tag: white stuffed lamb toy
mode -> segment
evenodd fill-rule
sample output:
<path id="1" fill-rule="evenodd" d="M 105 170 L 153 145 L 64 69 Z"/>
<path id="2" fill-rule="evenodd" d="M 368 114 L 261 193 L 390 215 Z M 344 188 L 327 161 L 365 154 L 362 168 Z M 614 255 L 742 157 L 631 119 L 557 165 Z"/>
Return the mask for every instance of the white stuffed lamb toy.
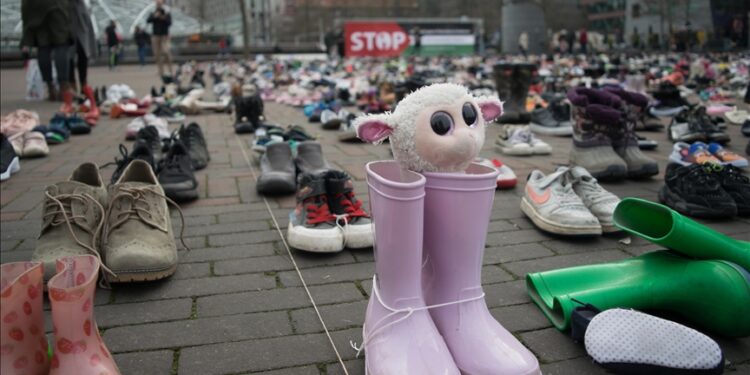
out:
<path id="1" fill-rule="evenodd" d="M 395 158 L 404 169 L 419 172 L 463 172 L 480 152 L 485 138 L 485 124 L 499 117 L 503 111 L 501 101 L 495 97 L 473 97 L 465 87 L 449 83 L 441 83 L 423 87 L 413 92 L 400 101 L 393 112 L 362 116 L 356 119 L 354 123 L 359 138 L 368 143 L 378 143 L 388 138 Z"/>

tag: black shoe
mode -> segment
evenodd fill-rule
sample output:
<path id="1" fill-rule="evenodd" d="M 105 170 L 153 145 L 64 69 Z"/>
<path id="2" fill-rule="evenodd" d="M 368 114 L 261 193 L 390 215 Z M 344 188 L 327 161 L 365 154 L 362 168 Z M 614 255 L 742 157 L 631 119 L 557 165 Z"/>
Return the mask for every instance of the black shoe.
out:
<path id="1" fill-rule="evenodd" d="M 70 130 L 71 134 L 76 135 L 89 134 L 91 131 L 91 126 L 83 120 L 84 119 L 75 115 L 66 119 L 67 125 Z"/>
<path id="2" fill-rule="evenodd" d="M 194 170 L 199 170 L 205 168 L 207 164 L 210 160 L 210 156 L 207 147 L 206 142 L 199 124 L 193 122 L 186 127 L 182 126 L 180 127 L 178 136 L 181 141 L 187 146 L 192 164 Z"/>
<path id="3" fill-rule="evenodd" d="M 10 178 L 11 174 L 17 172 L 20 168 L 19 158 L 10 142 L 4 134 L 2 133 L 0 143 L 0 181 L 4 181 Z"/>
<path id="4" fill-rule="evenodd" d="M 658 146 L 658 142 L 654 140 L 648 139 L 644 137 L 637 135 L 636 136 L 638 140 L 638 145 L 641 150 L 652 150 L 657 148 Z"/>
<path id="5" fill-rule="evenodd" d="M 668 128 L 668 138 L 674 142 L 685 142 L 690 143 L 698 141 L 707 141 L 707 137 L 700 123 L 700 117 L 693 116 L 693 112 L 684 112 L 672 118 Z"/>
<path id="6" fill-rule="evenodd" d="M 163 151 L 163 144 L 160 138 L 159 133 L 157 128 L 151 125 L 149 125 L 142 128 L 137 132 L 136 139 L 136 143 L 141 142 L 146 144 L 150 148 L 155 165 L 160 162 L 164 156 Z"/>
<path id="7" fill-rule="evenodd" d="M 745 120 L 742 125 L 741 127 L 741 131 L 744 136 L 749 137 L 750 137 L 750 120 Z"/>
<path id="8" fill-rule="evenodd" d="M 652 95 L 655 99 L 659 101 L 658 108 L 671 108 L 686 107 L 690 104 L 682 98 L 678 89 L 676 86 L 669 82 L 662 82 L 659 86 L 657 90 L 652 93 Z"/>
<path id="9" fill-rule="evenodd" d="M 168 153 L 159 165 L 158 179 L 166 194 L 169 198 L 175 201 L 186 201 L 198 199 L 198 183 L 194 176 L 192 164 L 187 147 L 178 139 L 172 139 Z"/>
<path id="10" fill-rule="evenodd" d="M 114 185 L 118 180 L 127 166 L 134 160 L 142 160 L 146 162 L 151 166 L 152 170 L 156 170 L 156 166 L 151 148 L 149 146 L 145 141 L 135 141 L 132 151 L 128 155 L 127 148 L 122 144 L 119 145 L 119 150 L 121 154 L 122 158 L 115 158 L 116 169 L 113 173 L 111 178 L 110 185 Z M 105 164 L 100 167 L 100 169 L 105 167 L 112 164 Z"/>
<path id="11" fill-rule="evenodd" d="M 665 184 L 659 192 L 659 200 L 668 206 L 685 215 L 696 217 L 717 218 L 728 218 L 737 215 L 737 206 L 729 193 L 723 189 L 720 180 L 710 164 L 703 165 L 695 164 L 684 166 L 676 164 L 669 164 L 665 174 Z"/>
<path id="12" fill-rule="evenodd" d="M 249 123 L 256 128 L 261 125 L 264 108 L 264 104 L 259 94 L 249 96 L 237 97 L 234 99 L 235 107 L 236 123 Z"/>
<path id="13" fill-rule="evenodd" d="M 738 214 L 744 216 L 750 215 L 750 178 L 742 174 L 739 169 L 731 165 L 724 165 L 722 169 L 716 173 L 717 177 L 720 182 L 722 187 L 733 199 L 737 207 Z"/>
<path id="14" fill-rule="evenodd" d="M 706 113 L 706 108 L 701 106 L 691 111 L 691 116 L 694 122 L 698 125 L 708 141 L 724 144 L 730 141 L 730 136 L 720 129 L 718 122 Z"/>

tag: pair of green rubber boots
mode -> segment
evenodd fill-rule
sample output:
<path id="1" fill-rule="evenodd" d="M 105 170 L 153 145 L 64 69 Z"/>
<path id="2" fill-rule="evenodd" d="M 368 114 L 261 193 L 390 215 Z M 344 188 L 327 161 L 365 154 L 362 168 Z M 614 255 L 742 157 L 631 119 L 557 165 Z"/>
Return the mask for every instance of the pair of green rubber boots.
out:
<path id="1" fill-rule="evenodd" d="M 529 274 L 526 278 L 529 295 L 556 328 L 566 331 L 570 326 L 571 314 L 576 307 L 589 304 L 601 310 L 618 307 L 662 311 L 679 316 L 706 330 L 729 337 L 744 337 L 750 335 L 750 242 L 733 239 L 695 222 L 660 204 L 634 198 L 626 198 L 616 207 L 613 220 L 619 228 L 672 250 L 653 252 L 614 263 L 582 266 Z"/>

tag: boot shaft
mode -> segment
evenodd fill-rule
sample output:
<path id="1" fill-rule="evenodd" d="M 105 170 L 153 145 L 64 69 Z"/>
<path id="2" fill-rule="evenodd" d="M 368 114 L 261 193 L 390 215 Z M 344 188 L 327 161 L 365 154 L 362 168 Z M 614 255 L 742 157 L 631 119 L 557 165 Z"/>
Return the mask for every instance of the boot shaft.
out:
<path id="1" fill-rule="evenodd" d="M 43 303 L 43 265 L 39 262 L 16 262 L 1 264 L 0 271 L 1 302 L 0 307 L 0 349 L 3 353 L 0 357 L 0 372 L 4 374 L 24 373 L 37 374 L 44 374 L 49 367 L 47 341 L 44 334 Z"/>
<path id="2" fill-rule="evenodd" d="M 432 291 L 428 303 L 432 304 L 458 300 L 462 290 L 481 287 L 481 270 L 487 231 L 495 194 L 497 170 L 477 164 L 471 164 L 464 174 L 452 173 L 425 173 L 426 181 L 425 189 L 424 234 L 425 285 Z"/>
<path id="3" fill-rule="evenodd" d="M 417 173 L 401 170 L 397 162 L 393 161 L 370 162 L 366 165 L 370 202 L 370 210 L 374 223 L 375 241 L 374 250 L 379 291 L 384 302 L 393 307 L 397 301 L 417 297 L 421 300 L 422 293 L 421 282 L 422 253 L 424 221 L 424 190 L 425 178 Z"/>

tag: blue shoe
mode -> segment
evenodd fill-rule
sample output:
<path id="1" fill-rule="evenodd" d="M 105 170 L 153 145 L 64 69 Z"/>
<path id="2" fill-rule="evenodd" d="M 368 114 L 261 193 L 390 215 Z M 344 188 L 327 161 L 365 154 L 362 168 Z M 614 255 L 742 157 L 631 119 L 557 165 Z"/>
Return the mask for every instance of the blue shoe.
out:
<path id="1" fill-rule="evenodd" d="M 67 118 L 67 125 L 73 135 L 89 134 L 91 131 L 91 126 L 87 123 L 86 123 L 84 119 L 75 115 L 71 117 Z"/>
<path id="2" fill-rule="evenodd" d="M 69 138 L 70 134 L 70 130 L 68 126 L 67 122 L 64 116 L 60 114 L 56 114 L 50 121 L 50 123 L 45 133 L 45 137 L 49 145 L 50 144 L 57 144 L 65 142 Z"/>

